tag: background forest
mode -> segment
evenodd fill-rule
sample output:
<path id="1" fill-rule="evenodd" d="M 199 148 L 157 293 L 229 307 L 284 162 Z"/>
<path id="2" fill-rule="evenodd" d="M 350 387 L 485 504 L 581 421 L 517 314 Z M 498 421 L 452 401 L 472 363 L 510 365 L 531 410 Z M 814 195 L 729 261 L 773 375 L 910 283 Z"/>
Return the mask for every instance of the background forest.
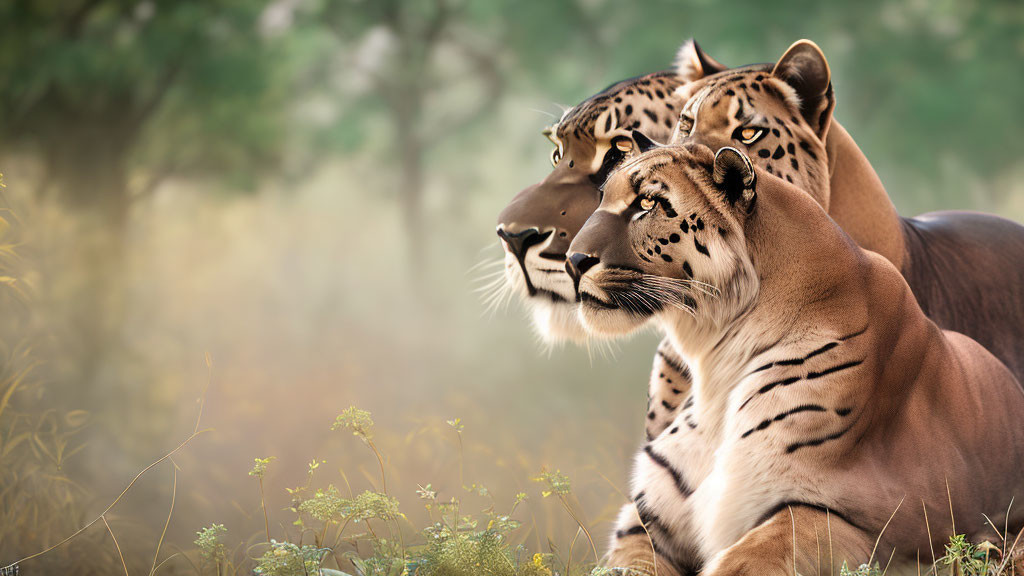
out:
<path id="1" fill-rule="evenodd" d="M 871 159 L 902 215 L 941 209 L 980 209 L 1024 222 L 1024 106 L 1024 4 L 1016 0 L 711 1 L 331 0 L 5 0 L 0 3 L 0 368 L 0 567 L 55 543 L 102 513 L 135 474 L 192 434 L 204 388 L 202 427 L 214 428 L 144 476 L 105 519 L 59 550 L 23 564 L 23 573 L 108 574 L 122 570 L 112 531 L 131 574 L 150 571 L 173 493 L 175 502 L 160 558 L 193 549 L 198 529 L 225 524 L 234 544 L 294 536 L 291 487 L 332 485 L 355 492 L 383 488 L 376 454 L 346 431 L 331 431 L 336 416 L 353 404 L 371 412 L 390 494 L 400 500 L 412 526 L 431 522 L 416 493 L 428 485 L 444 501 L 479 482 L 506 511 L 524 492 L 513 537 L 532 552 L 567 551 L 578 529 L 562 502 L 592 531 L 600 552 L 625 491 L 630 455 L 640 441 L 654 334 L 611 346 L 548 348 L 538 342 L 517 305 L 488 314 L 476 288 L 501 253 L 494 232 L 496 214 L 512 196 L 548 172 L 550 146 L 539 132 L 563 110 L 617 80 L 669 67 L 678 46 L 692 35 L 716 59 L 730 65 L 774 60 L 799 37 L 817 41 L 832 64 L 838 117 Z M 572 481 L 572 494 L 562 494 L 534 480 L 542 470 L 564 472 Z M 166 562 L 160 573 L 195 573 L 191 551 Z M 257 557 L 265 550 L 239 545 L 237 558 Z M 269 458 L 266 470 L 252 477 L 254 458 Z M 465 498 L 489 504 L 479 486 Z"/>

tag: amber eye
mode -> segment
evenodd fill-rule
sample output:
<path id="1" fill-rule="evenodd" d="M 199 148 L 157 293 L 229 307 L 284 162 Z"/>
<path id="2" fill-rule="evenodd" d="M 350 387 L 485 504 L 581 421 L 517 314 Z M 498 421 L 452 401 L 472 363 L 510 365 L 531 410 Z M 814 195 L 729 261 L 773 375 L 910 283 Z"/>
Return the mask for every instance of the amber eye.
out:
<path id="1" fill-rule="evenodd" d="M 653 209 L 656 203 L 654 199 L 648 197 L 644 197 L 640 199 L 639 205 L 641 209 L 645 211 L 649 211 Z"/>
<path id="2" fill-rule="evenodd" d="M 627 153 L 633 149 L 633 142 L 631 138 L 622 137 L 618 138 L 614 141 L 615 148 L 621 152 Z"/>
<path id="3" fill-rule="evenodd" d="M 555 148 L 552 152 L 551 157 L 551 161 L 553 166 L 557 166 L 562 157 L 562 151 L 560 146 L 559 148 Z"/>
<path id="4" fill-rule="evenodd" d="M 766 129 L 754 127 L 739 127 L 733 135 L 733 138 L 740 141 L 744 144 L 748 146 L 758 141 L 767 133 Z"/>

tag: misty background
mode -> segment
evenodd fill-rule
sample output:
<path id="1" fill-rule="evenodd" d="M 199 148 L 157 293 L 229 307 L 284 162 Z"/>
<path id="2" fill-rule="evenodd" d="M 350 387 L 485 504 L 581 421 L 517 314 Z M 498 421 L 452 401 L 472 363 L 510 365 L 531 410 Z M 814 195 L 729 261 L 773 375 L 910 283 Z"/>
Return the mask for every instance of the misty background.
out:
<path id="1" fill-rule="evenodd" d="M 0 289 L 0 566 L 43 549 L 99 514 L 137 472 L 185 439 L 195 424 L 198 398 L 210 377 L 202 426 L 215 428 L 173 458 L 180 469 L 167 551 L 189 550 L 197 529 L 217 521 L 240 543 L 264 529 L 256 482 L 247 473 L 256 457 L 275 456 L 265 480 L 272 535 L 282 539 L 289 528 L 287 488 L 303 484 L 310 459 L 326 460 L 313 483 L 375 487 L 377 461 L 350 433 L 329 431 L 335 416 L 351 404 L 372 412 L 392 491 L 409 515 L 423 514 L 414 491 L 429 482 L 443 497 L 459 494 L 459 438 L 445 420 L 462 418 L 466 483 L 481 482 L 503 503 L 526 491 L 520 536 L 532 551 L 566 545 L 576 526 L 531 480 L 544 468 L 568 474 L 586 520 L 602 545 L 626 490 L 630 456 L 642 438 L 648 372 L 657 335 L 585 349 L 540 344 L 518 303 L 488 314 L 477 289 L 502 255 L 494 231 L 497 213 L 514 194 L 548 173 L 550 145 L 540 134 L 563 110 L 620 79 L 670 67 L 678 46 L 690 36 L 727 66 L 776 60 L 795 39 L 810 38 L 820 45 L 831 64 L 839 118 L 871 160 L 903 216 L 939 209 L 983 210 L 1023 222 L 1024 6 L 1019 2 L 893 0 L 856 2 L 670 1 L 358 0 L 8 0 L 0 4 L 0 190 Z M 147 571 L 172 495 L 171 465 L 166 462 L 143 478 L 108 518 L 132 571 Z M 121 564 L 102 526 L 25 569 L 104 574 Z M 162 572 L 191 573 L 185 561 L 168 563 Z"/>

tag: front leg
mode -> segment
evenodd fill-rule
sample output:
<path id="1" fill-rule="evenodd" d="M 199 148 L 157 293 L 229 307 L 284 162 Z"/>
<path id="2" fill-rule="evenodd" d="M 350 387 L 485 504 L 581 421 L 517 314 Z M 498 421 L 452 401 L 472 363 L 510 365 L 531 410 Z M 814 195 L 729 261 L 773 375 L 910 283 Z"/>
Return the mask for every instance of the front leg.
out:
<path id="1" fill-rule="evenodd" d="M 852 569 L 868 561 L 875 541 L 868 534 L 836 516 L 816 507 L 793 505 L 780 511 L 747 533 L 735 544 L 713 557 L 702 572 L 702 576 L 791 576 L 795 574 L 838 574 L 844 562 Z"/>
<path id="2" fill-rule="evenodd" d="M 660 343 L 655 356 L 649 381 L 648 406 L 645 429 L 647 441 L 651 440 L 667 429 L 679 414 L 686 398 L 689 394 L 692 386 L 691 375 L 684 361 L 674 349 L 667 336 Z"/>
<path id="3" fill-rule="evenodd" d="M 624 576 L 681 576 L 680 572 L 664 556 L 657 552 L 655 545 L 640 519 L 635 505 L 631 503 L 623 506 L 620 512 L 615 531 L 612 536 L 610 550 L 603 565 Z"/>

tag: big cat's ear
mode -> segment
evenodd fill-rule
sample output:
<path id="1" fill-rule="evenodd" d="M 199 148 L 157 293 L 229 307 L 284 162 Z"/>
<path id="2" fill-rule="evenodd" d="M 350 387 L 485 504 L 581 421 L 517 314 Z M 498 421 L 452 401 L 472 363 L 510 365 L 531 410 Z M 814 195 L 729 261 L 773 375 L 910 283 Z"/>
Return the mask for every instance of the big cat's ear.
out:
<path id="1" fill-rule="evenodd" d="M 706 54 L 700 47 L 694 39 L 689 39 L 678 50 L 675 62 L 676 73 L 689 83 L 713 74 L 727 70 L 727 67 L 718 62 Z"/>
<path id="2" fill-rule="evenodd" d="M 715 155 L 713 171 L 713 178 L 714 182 L 730 204 L 738 204 L 748 214 L 753 210 L 756 199 L 756 176 L 751 162 L 746 156 L 736 149 L 731 147 L 723 147 Z"/>
<path id="3" fill-rule="evenodd" d="M 830 69 L 824 55 L 818 46 L 809 40 L 800 40 L 792 45 L 779 60 L 772 71 L 772 76 L 781 79 L 794 89 L 798 101 L 795 102 L 802 116 L 823 141 L 827 134 L 835 103 L 830 74 Z"/>
<path id="4" fill-rule="evenodd" d="M 654 141 L 638 130 L 632 130 L 632 137 L 637 146 L 639 152 L 643 153 L 654 148 L 664 146 Z"/>

